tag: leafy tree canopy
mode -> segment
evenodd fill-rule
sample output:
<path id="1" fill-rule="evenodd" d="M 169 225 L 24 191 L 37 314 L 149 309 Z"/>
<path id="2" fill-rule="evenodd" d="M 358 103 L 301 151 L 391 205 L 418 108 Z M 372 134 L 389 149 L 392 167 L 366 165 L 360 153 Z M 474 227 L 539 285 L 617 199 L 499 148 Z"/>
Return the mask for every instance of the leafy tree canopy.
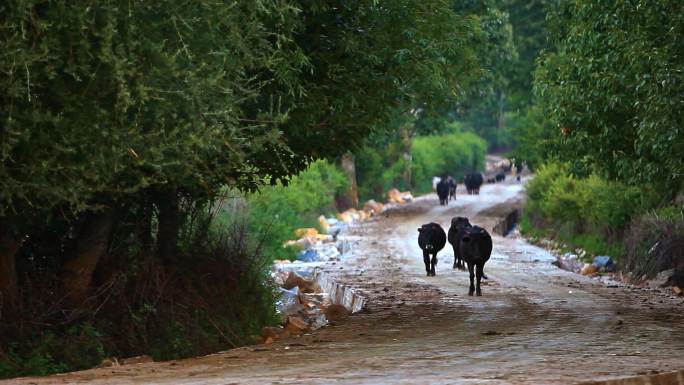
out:
<path id="1" fill-rule="evenodd" d="M 0 5 L 0 38 L 5 54 L 0 57 L 0 155 L 1 169 L 0 216 L 59 208 L 73 212 L 124 199 L 144 189 L 171 186 L 195 197 L 210 197 L 225 184 L 245 190 L 254 190 L 265 180 L 286 179 L 303 169 L 313 158 L 332 157 L 359 143 L 374 125 L 389 119 L 393 111 L 435 105 L 466 92 L 468 84 L 481 73 L 472 39 L 478 32 L 478 19 L 454 13 L 448 0 L 354 1 L 246 1 L 234 2 L 198 1 L 179 3 L 109 0 L 92 5 L 72 1 L 11 0 Z"/>
<path id="2" fill-rule="evenodd" d="M 587 174 L 596 169 L 606 176 L 632 183 L 651 184 L 671 193 L 681 191 L 684 178 L 684 136 L 681 131 L 684 120 L 684 39 L 684 4 L 679 1 L 606 2 L 598 1 L 573 1 L 565 3 L 551 17 L 553 42 L 556 48 L 544 56 L 537 73 L 537 85 L 540 98 L 563 139 L 559 151 L 560 158 L 572 161 L 572 171 L 579 174 Z"/>

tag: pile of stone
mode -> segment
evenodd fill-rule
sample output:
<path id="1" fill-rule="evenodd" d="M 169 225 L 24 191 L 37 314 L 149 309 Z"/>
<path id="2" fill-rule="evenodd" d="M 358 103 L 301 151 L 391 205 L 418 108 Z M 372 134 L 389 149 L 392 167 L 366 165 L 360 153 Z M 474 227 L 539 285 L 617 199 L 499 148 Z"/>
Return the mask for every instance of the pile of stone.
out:
<path id="1" fill-rule="evenodd" d="M 261 335 L 261 343 L 268 344 L 278 340 L 307 333 L 326 325 L 331 321 L 337 321 L 350 316 L 350 311 L 342 305 L 332 303 L 330 295 L 323 292 L 315 280 L 304 278 L 294 271 L 279 270 L 274 273 L 275 282 L 280 285 L 281 299 L 277 304 L 277 309 L 282 319 L 282 325 L 274 327 L 263 327 Z"/>

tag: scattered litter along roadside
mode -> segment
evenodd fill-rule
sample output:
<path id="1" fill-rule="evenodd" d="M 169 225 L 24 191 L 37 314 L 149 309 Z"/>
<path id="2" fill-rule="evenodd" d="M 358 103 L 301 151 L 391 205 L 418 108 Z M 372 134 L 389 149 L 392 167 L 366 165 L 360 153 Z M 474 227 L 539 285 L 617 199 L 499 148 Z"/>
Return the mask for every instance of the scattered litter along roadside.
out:
<path id="1" fill-rule="evenodd" d="M 586 258 L 587 254 L 585 250 L 578 249 L 573 252 L 563 252 L 562 250 L 566 246 L 547 239 L 542 239 L 536 242 L 528 239 L 528 241 L 546 249 L 556 257 L 556 261 L 553 264 L 564 270 L 601 280 L 608 284 L 618 284 L 629 286 L 646 287 L 663 292 L 663 294 L 680 296 L 684 295 L 684 271 L 672 269 L 666 270 L 658 273 L 656 277 L 649 279 L 646 276 L 642 277 L 634 277 L 629 273 L 625 273 L 619 270 L 617 263 L 609 256 L 595 256 L 591 263 L 583 262 Z"/>

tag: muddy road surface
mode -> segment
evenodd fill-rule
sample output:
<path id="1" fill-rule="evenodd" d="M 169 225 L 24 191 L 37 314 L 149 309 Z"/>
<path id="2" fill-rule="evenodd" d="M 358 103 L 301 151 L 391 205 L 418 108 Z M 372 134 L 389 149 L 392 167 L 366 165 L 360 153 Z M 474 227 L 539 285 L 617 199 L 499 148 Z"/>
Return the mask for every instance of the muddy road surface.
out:
<path id="1" fill-rule="evenodd" d="M 417 243 L 417 227 L 433 220 L 447 229 L 452 216 L 469 216 L 472 223 L 491 229 L 523 195 L 523 185 L 513 181 L 502 184 L 484 185 L 479 196 L 460 196 L 446 207 L 438 205 L 437 196 L 429 195 L 350 229 L 346 236 L 353 244 L 352 255 L 339 263 L 326 265 L 325 269 L 340 281 L 356 288 L 368 298 L 366 310 L 342 322 L 332 324 L 311 334 L 268 345 L 250 346 L 199 358 L 96 369 L 56 376 L 10 380 L 4 383 L 31 384 L 92 383 L 103 384 L 508 384 L 574 384 L 582 381 L 661 372 L 684 368 L 684 308 L 682 299 L 647 290 L 606 283 L 560 270 L 551 264 L 553 256 L 519 238 L 494 236 L 494 250 L 484 272 L 490 277 L 483 287 L 483 297 L 469 297 L 467 272 L 452 270 L 453 254 L 449 245 L 440 253 L 436 277 L 427 277 Z"/>

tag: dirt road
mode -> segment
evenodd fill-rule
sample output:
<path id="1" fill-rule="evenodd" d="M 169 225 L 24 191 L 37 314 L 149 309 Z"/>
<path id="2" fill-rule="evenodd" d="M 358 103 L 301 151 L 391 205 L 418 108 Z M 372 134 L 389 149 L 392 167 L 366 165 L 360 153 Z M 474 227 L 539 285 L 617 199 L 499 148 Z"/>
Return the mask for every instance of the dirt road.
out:
<path id="1" fill-rule="evenodd" d="M 266 346 L 251 346 L 209 356 L 178 361 L 98 369 L 58 376 L 9 381 L 24 384 L 97 383 L 226 384 L 570 384 L 582 381 L 672 370 L 684 368 L 684 300 L 646 290 L 610 285 L 560 270 L 551 265 L 552 255 L 520 239 L 495 236 L 492 258 L 485 268 L 489 278 L 481 297 L 467 297 L 468 281 L 466 272 L 452 270 L 453 254 L 448 245 L 441 253 L 436 277 L 426 277 L 416 238 L 419 225 L 433 220 L 448 228 L 451 216 L 470 216 L 471 222 L 491 229 L 509 202 L 522 197 L 522 186 L 514 181 L 506 184 L 485 185 L 480 196 L 460 196 L 447 207 L 438 206 L 436 196 L 429 195 L 352 229 L 347 236 L 354 245 L 352 255 L 341 264 L 329 265 L 325 268 L 340 280 L 360 289 L 369 299 L 367 310 L 342 323 L 326 327 L 312 334 Z"/>

